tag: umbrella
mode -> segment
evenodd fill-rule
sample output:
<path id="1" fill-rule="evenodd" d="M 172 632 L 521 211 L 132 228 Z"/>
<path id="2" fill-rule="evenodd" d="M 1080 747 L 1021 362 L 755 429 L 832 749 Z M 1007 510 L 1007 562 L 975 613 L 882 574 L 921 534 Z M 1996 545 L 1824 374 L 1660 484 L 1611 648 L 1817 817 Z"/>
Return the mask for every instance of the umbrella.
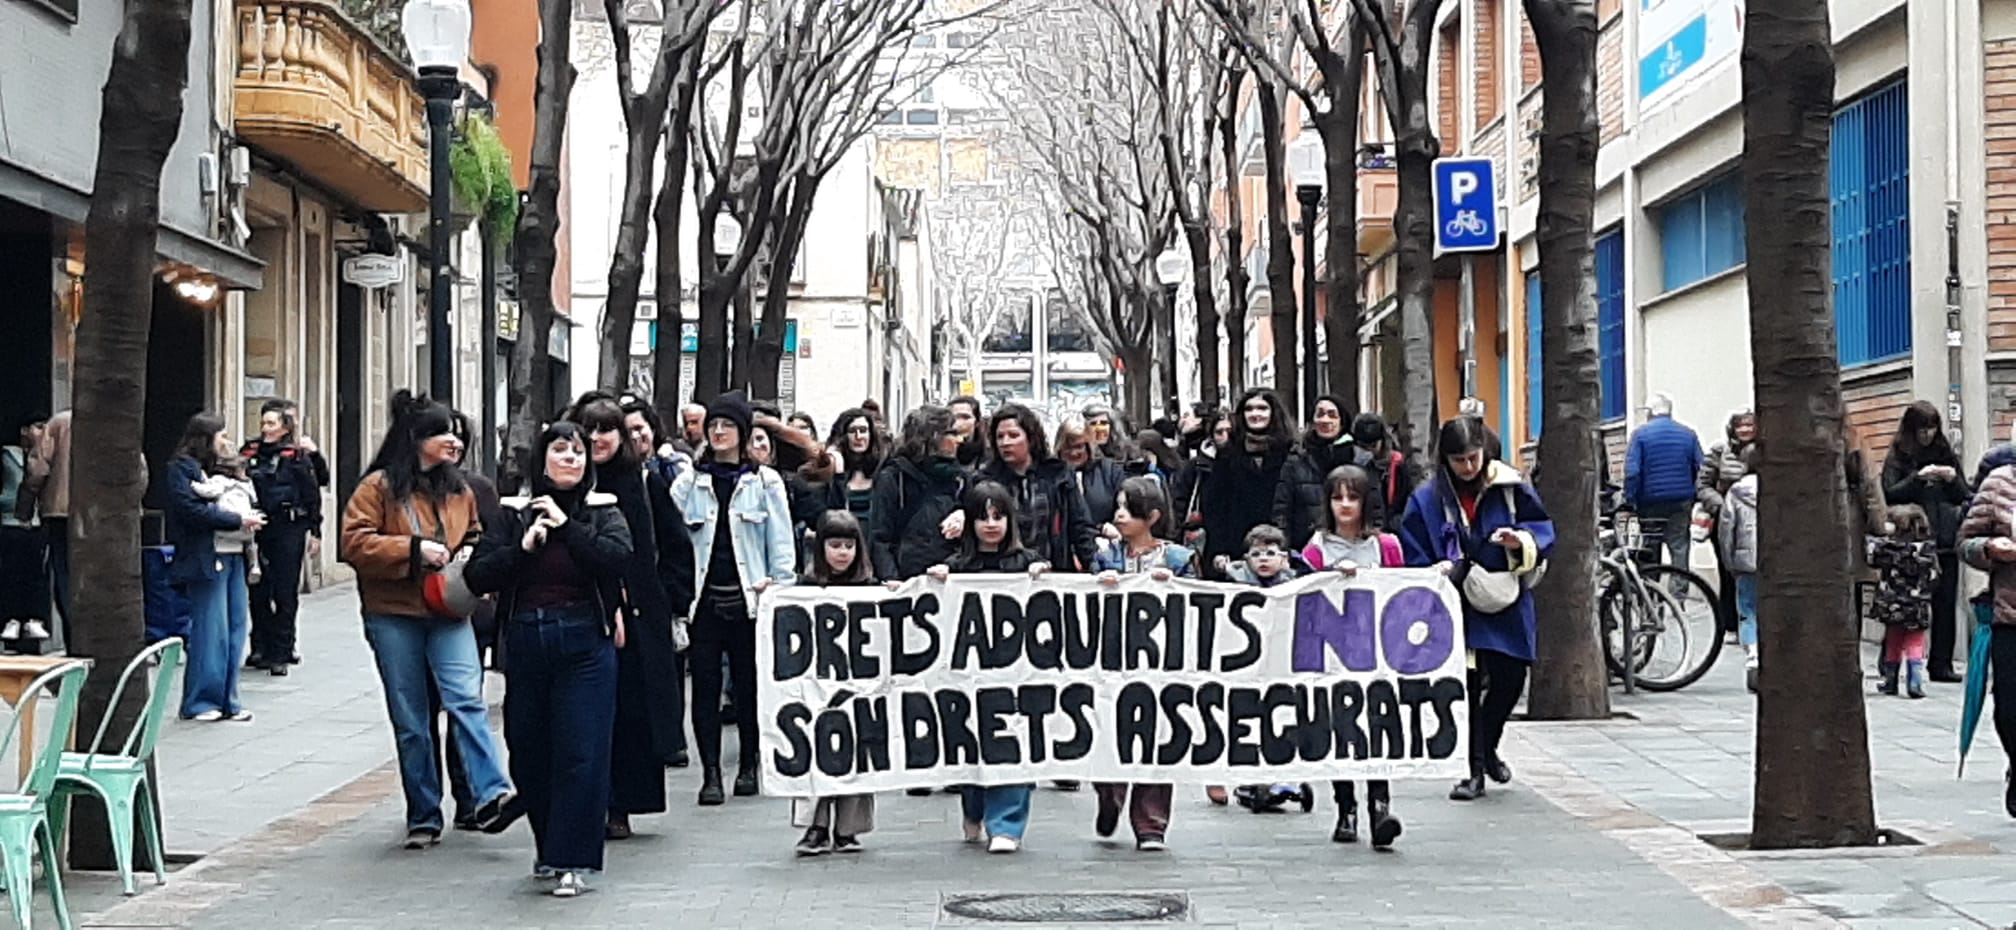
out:
<path id="1" fill-rule="evenodd" d="M 1984 708 L 1990 674 L 1990 643 L 1993 608 L 1991 604 L 1974 604 L 1973 609 L 1976 621 L 1964 683 L 1964 698 L 1959 733 L 1959 770 L 1955 777 L 1964 776 L 1964 764 Z"/>

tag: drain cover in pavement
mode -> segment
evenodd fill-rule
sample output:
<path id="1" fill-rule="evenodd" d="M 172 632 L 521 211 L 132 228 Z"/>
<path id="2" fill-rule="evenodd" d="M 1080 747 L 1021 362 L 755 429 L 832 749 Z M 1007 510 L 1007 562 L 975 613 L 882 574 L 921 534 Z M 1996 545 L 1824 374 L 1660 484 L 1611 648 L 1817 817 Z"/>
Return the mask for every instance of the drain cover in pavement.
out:
<path id="1" fill-rule="evenodd" d="M 1188 903 L 1185 895 L 1174 893 L 1009 893 L 948 895 L 942 908 L 949 915 L 970 920 L 1012 923 L 1102 923 L 1165 921 L 1180 920 L 1187 914 Z"/>

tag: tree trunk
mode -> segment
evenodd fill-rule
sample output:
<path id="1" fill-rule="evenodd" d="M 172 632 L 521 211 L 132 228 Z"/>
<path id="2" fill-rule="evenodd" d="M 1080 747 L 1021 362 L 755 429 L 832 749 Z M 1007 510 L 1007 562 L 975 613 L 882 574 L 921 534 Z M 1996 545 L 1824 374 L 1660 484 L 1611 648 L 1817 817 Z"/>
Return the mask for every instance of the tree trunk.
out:
<path id="1" fill-rule="evenodd" d="M 1328 191 L 1326 313 L 1323 321 L 1329 356 L 1327 366 L 1329 389 L 1353 413 L 1361 411 L 1359 364 L 1360 290 L 1357 251 L 1357 152 L 1359 145 L 1359 109 L 1364 71 L 1364 33 L 1355 16 L 1346 31 L 1342 59 L 1326 68 L 1326 82 L 1333 86 L 1328 109 L 1316 116 L 1317 128 L 1325 143 L 1325 168 Z"/>
<path id="2" fill-rule="evenodd" d="M 736 298 L 734 281 L 722 271 L 720 257 L 702 257 L 701 262 L 714 261 L 715 267 L 702 275 L 702 283 L 698 296 L 698 335 L 693 398 L 696 402 L 706 403 L 727 390 L 729 374 L 728 334 L 730 305 Z"/>
<path id="3" fill-rule="evenodd" d="M 1272 387 L 1290 417 L 1299 422 L 1304 418 L 1300 395 L 1297 317 L 1300 290 L 1296 285 L 1294 239 L 1288 211 L 1283 104 L 1284 93 L 1279 83 L 1256 78 L 1256 103 L 1260 107 L 1262 144 L 1265 156 L 1266 202 L 1269 253 L 1266 271 L 1270 293 L 1269 321 L 1272 336 L 1274 371 Z"/>
<path id="4" fill-rule="evenodd" d="M 774 231 L 771 276 L 765 291 L 760 331 L 751 348 L 749 386 L 751 399 L 779 401 L 781 360 L 784 352 L 790 294 L 790 263 L 805 235 L 821 178 L 812 174 L 800 173 L 790 183 L 782 197 L 781 214 L 769 224 Z"/>
<path id="5" fill-rule="evenodd" d="M 654 174 L 668 103 L 667 97 L 646 92 L 629 100 L 626 106 L 634 109 L 626 128 L 625 182 L 618 210 L 619 223 L 610 266 L 607 298 L 601 319 L 598 386 L 614 394 L 629 390 L 630 346 L 643 274 L 643 253 L 650 237 Z M 629 87 L 619 87 L 618 94 L 630 95 Z"/>
<path id="6" fill-rule="evenodd" d="M 754 341 L 753 310 L 754 290 L 760 283 L 767 292 L 773 280 L 757 281 L 753 275 L 745 275 L 740 278 L 744 285 L 736 289 L 731 303 L 730 390 L 748 390 L 752 345 Z M 774 264 L 769 279 L 775 279 Z"/>
<path id="7" fill-rule="evenodd" d="M 1402 360 L 1406 405 L 1400 427 L 1402 435 L 1412 436 L 1409 446 L 1424 445 L 1423 438 L 1432 435 L 1438 423 L 1434 362 L 1434 282 L 1432 165 L 1437 145 L 1431 134 L 1411 147 L 1401 142 L 1397 168 L 1398 196 L 1395 214 L 1397 277 L 1404 346 Z M 1427 133 L 1425 127 L 1414 132 Z"/>
<path id="8" fill-rule="evenodd" d="M 1195 339 L 1199 369 L 1200 401 L 1207 408 L 1220 404 L 1219 319 L 1211 271 L 1209 231 L 1204 223 L 1184 225 L 1184 233 L 1193 261 L 1191 278 L 1193 298 L 1196 304 Z M 1209 203 L 1196 206 L 1208 216 Z"/>
<path id="9" fill-rule="evenodd" d="M 1151 385 L 1155 353 L 1145 350 L 1139 350 L 1129 346 L 1121 346 L 1118 351 L 1126 367 L 1125 392 L 1122 409 L 1130 412 L 1149 410 L 1152 396 Z"/>
<path id="10" fill-rule="evenodd" d="M 1595 82 L 1598 29 L 1595 0 L 1526 0 L 1525 5 L 1543 61 L 1543 127 L 1540 142 L 1538 240 L 1543 297 L 1542 326 L 1545 406 L 1539 452 L 1543 481 L 1541 492 L 1557 530 L 1551 570 L 1541 586 L 1537 661 L 1532 678 L 1529 713 L 1539 719 L 1606 719 L 1609 713 L 1608 681 L 1590 582 L 1596 571 L 1597 432 L 1600 384 L 1596 343 L 1593 232 L 1598 127 Z"/>
<path id="11" fill-rule="evenodd" d="M 683 129 L 688 123 L 696 94 L 701 55 L 689 55 L 682 68 L 667 126 L 660 188 L 653 218 L 656 243 L 655 291 L 658 303 L 658 334 L 653 353 L 653 405 L 668 432 L 677 433 L 681 410 L 688 395 L 682 392 L 681 378 L 684 311 L 684 282 L 680 247 L 683 203 L 690 138 Z"/>
<path id="12" fill-rule="evenodd" d="M 1876 841 L 1858 623 L 1852 607 L 1849 498 L 1844 471 L 1843 410 L 1831 292 L 1829 160 L 1835 93 L 1835 67 L 1826 0 L 1750 0 L 1741 61 L 1745 147 L 1742 159 L 1749 263 L 1764 272 L 1748 276 L 1753 380 L 1763 457 L 1757 471 L 1766 493 L 1759 504 L 1759 686 L 1751 847 L 1765 849 L 1868 845 Z"/>
<path id="13" fill-rule="evenodd" d="M 1241 188 L 1242 169 L 1238 149 L 1238 125 L 1239 95 L 1245 72 L 1236 68 L 1229 77 L 1226 93 L 1227 115 L 1218 122 L 1227 196 L 1232 200 L 1225 211 L 1227 306 L 1225 314 L 1227 385 L 1230 397 L 1218 400 L 1218 404 L 1229 404 L 1243 395 L 1246 389 L 1246 348 L 1245 337 L 1250 279 L 1244 264 L 1243 214 L 1237 193 Z"/>
<path id="14" fill-rule="evenodd" d="M 123 735 L 136 725 L 147 689 L 129 689 L 115 708 L 111 693 L 144 638 L 140 551 L 140 509 L 147 483 L 142 468 L 146 378 L 159 224 L 159 194 L 163 165 L 180 131 L 191 30 L 191 0 L 128 0 L 102 93 L 98 154 L 86 227 L 84 303 L 76 334 L 71 448 L 86 453 L 72 457 L 70 541 L 73 577 L 89 581 L 74 587 L 71 655 L 94 659 L 84 685 L 76 732 L 91 734 L 108 714 L 114 719 L 110 733 Z M 115 862 L 102 804 L 79 800 L 71 833 L 70 863 L 76 868 L 111 869 Z"/>
<path id="15" fill-rule="evenodd" d="M 558 207 L 568 102 L 577 72 L 568 59 L 573 24 L 571 0 L 540 0 L 541 34 L 535 92 L 535 128 L 529 170 L 530 186 L 517 237 L 519 280 L 520 327 L 512 355 L 510 397 L 513 413 L 509 434 L 510 459 L 505 473 L 520 478 L 540 429 L 551 414 L 551 374 L 546 351 L 554 314 L 553 282 L 560 217 Z"/>

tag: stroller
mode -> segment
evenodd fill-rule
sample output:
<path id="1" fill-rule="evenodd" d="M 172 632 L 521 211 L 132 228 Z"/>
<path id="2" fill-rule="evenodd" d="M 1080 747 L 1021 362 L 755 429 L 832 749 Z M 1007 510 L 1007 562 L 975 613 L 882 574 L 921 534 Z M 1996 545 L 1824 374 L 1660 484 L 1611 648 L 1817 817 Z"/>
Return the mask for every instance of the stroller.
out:
<path id="1" fill-rule="evenodd" d="M 1302 812 L 1307 813 L 1313 810 L 1316 798 L 1310 784 L 1274 783 L 1237 786 L 1233 793 L 1238 804 L 1256 814 L 1281 812 L 1290 802 L 1298 802 Z"/>

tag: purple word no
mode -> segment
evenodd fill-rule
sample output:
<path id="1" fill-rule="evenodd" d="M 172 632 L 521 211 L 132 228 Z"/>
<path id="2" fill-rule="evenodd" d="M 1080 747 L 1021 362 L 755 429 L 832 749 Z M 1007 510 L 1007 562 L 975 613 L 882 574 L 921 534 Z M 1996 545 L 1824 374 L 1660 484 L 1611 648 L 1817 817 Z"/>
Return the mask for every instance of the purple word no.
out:
<path id="1" fill-rule="evenodd" d="M 1401 675 L 1420 675 L 1439 670 L 1452 654 L 1455 640 L 1454 621 L 1437 592 L 1427 587 L 1408 587 L 1391 594 L 1380 609 L 1371 590 L 1356 588 L 1346 590 L 1341 612 L 1323 592 L 1307 592 L 1296 597 L 1292 668 L 1297 672 L 1323 672 L 1326 665 L 1325 652 L 1336 655 L 1348 671 L 1371 672 L 1380 669 L 1379 655 L 1383 651 L 1388 666 Z M 1411 631 L 1425 625 L 1425 635 L 1416 643 Z"/>

